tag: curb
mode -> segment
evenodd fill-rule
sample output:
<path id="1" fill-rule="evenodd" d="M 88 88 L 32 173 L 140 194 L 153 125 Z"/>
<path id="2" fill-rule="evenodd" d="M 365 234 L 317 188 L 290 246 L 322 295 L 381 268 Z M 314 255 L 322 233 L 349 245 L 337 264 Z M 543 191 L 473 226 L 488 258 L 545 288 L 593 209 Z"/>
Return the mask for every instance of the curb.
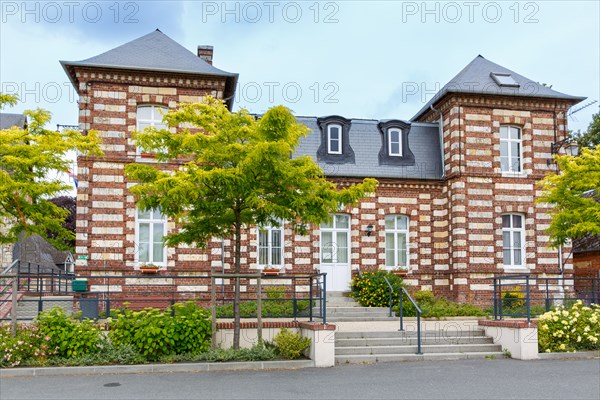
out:
<path id="1" fill-rule="evenodd" d="M 543 353 L 538 353 L 538 360 L 555 360 L 578 359 L 591 359 L 600 358 L 600 351 L 583 351 L 581 352 L 565 352 Z"/>
<path id="2" fill-rule="evenodd" d="M 315 367 L 314 360 L 297 360 L 291 361 L 283 360 L 281 361 L 237 362 L 207 363 L 154 364 L 126 365 L 96 366 L 68 367 L 49 367 L 0 369 L 0 378 L 30 377 L 37 376 L 58 376 L 81 375 L 129 374 L 150 373 L 200 372 L 246 370 L 298 369 Z"/>

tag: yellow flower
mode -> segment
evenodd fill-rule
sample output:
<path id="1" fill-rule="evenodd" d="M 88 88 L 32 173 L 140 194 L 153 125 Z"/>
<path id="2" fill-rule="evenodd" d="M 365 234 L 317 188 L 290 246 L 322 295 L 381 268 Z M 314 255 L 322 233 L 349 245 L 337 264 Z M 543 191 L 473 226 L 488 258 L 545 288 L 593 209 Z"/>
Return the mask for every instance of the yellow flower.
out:
<path id="1" fill-rule="evenodd" d="M 562 350 L 565 350 L 566 348 L 565 344 L 562 344 L 558 347 Z"/>

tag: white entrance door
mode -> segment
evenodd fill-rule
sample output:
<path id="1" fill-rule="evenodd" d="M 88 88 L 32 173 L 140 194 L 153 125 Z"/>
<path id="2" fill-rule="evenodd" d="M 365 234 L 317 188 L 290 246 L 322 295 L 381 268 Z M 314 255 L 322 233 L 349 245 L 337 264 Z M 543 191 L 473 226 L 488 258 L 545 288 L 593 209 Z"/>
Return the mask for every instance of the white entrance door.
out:
<path id="1" fill-rule="evenodd" d="M 327 274 L 327 291 L 348 291 L 350 288 L 351 275 L 350 258 L 350 216 L 342 214 L 337 214 L 333 216 L 332 222 L 321 224 L 321 239 L 320 243 L 321 257 L 320 271 Z"/>

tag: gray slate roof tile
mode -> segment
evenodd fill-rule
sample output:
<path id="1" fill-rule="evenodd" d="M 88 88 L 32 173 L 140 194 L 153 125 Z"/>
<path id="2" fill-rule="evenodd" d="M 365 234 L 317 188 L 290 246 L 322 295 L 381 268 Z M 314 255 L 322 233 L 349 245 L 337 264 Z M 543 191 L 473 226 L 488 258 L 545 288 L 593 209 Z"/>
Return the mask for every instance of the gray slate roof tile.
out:
<path id="1" fill-rule="evenodd" d="M 479 55 L 466 66 L 449 82 L 420 110 L 415 114 L 411 120 L 416 120 L 447 93 L 462 93 L 504 95 L 528 97 L 535 97 L 572 100 L 575 104 L 586 98 L 568 95 L 554 90 L 486 59 L 483 56 Z M 519 87 L 499 86 L 491 76 L 491 73 L 497 73 L 510 74 L 515 81 L 519 84 Z"/>
<path id="2" fill-rule="evenodd" d="M 0 129 L 8 129 L 14 126 L 16 126 L 20 128 L 24 127 L 27 121 L 26 116 L 22 114 L 6 113 L 0 113 Z"/>
<path id="3" fill-rule="evenodd" d="M 297 121 L 308 127 L 311 131 L 308 136 L 302 139 L 294 156 L 310 155 L 324 171 L 327 177 L 351 177 L 362 178 L 366 177 L 435 180 L 442 178 L 442 170 L 438 124 L 412 123 L 408 138 L 409 146 L 415 157 L 415 166 L 409 166 L 379 165 L 379 152 L 382 146 L 382 139 L 378 127 L 379 120 L 369 120 L 353 119 L 349 134 L 350 144 L 355 153 L 355 164 L 326 163 L 317 159 L 317 151 L 321 143 L 320 129 L 317 123 L 317 117 L 298 117 Z"/>

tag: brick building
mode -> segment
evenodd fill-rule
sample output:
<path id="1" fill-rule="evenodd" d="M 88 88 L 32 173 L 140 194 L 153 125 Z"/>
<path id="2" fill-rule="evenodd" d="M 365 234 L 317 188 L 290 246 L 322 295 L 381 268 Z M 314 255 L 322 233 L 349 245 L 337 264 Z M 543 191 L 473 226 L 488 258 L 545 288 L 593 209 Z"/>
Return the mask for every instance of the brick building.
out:
<path id="1" fill-rule="evenodd" d="M 567 134 L 567 110 L 583 98 L 560 93 L 478 56 L 410 120 L 358 120 L 338 116 L 298 118 L 313 131 L 302 141 L 297 154 L 311 155 L 333 182 L 343 185 L 372 176 L 380 181 L 376 195 L 338 213 L 330 224 L 310 227 L 307 235 L 300 235 L 284 222 L 281 227 L 249 227 L 244 235 L 242 264 L 251 271 L 274 265 L 288 273 L 320 271 L 327 272 L 329 289 L 346 290 L 353 270 L 409 268 L 408 283 L 459 300 L 470 300 L 482 291 L 490 292 L 490 284 L 484 279 L 494 274 L 520 272 L 554 275 L 559 273 L 558 251 L 548 248 L 546 206 L 534 204 L 540 192 L 535 183 L 557 167 L 551 162 L 550 145 Z M 80 128 L 98 130 L 103 140 L 104 158 L 82 158 L 78 160 L 77 256 L 77 272 L 88 273 L 107 271 L 116 276 L 134 274 L 142 263 L 162 264 L 165 275 L 207 275 L 213 266 L 226 271 L 232 267 L 230 240 L 213 240 L 206 251 L 186 247 L 164 248 L 161 235 L 175 227 L 158 212 L 138 211 L 128 188 L 135 184 L 122 176 L 125 164 L 133 162 L 154 162 L 152 158 L 138 152 L 130 134 L 147 126 L 162 126 L 161 113 L 181 102 L 198 101 L 207 93 L 225 100 L 231 108 L 238 76 L 212 67 L 212 46 L 199 46 L 196 56 L 157 30 L 98 56 L 79 62 L 61 62 L 80 96 Z M 565 273 L 572 273 L 572 262 L 564 261 Z"/>

